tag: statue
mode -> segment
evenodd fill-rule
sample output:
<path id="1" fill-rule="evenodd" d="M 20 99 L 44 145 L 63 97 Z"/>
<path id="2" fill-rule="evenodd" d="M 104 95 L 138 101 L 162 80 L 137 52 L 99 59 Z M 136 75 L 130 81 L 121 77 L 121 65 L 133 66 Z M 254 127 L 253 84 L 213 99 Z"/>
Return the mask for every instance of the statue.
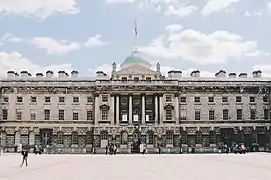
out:
<path id="1" fill-rule="evenodd" d="M 116 64 L 115 61 L 112 65 L 112 72 L 116 72 Z"/>
<path id="2" fill-rule="evenodd" d="M 156 67 L 157 72 L 160 72 L 161 68 L 160 70 L 160 64 L 161 63 L 157 62 Z"/>

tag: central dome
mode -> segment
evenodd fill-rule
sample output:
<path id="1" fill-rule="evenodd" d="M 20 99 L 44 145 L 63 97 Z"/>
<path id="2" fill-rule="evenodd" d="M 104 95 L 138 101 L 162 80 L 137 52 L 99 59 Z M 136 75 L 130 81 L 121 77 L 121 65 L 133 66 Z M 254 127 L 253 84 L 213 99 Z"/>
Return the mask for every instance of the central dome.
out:
<path id="1" fill-rule="evenodd" d="M 131 66 L 135 65 L 139 65 L 143 66 L 147 68 L 151 68 L 151 64 L 147 61 L 142 58 L 142 54 L 141 54 L 137 51 L 133 51 L 135 52 L 131 52 L 133 53 L 125 59 L 121 65 L 121 68 L 124 69 Z"/>

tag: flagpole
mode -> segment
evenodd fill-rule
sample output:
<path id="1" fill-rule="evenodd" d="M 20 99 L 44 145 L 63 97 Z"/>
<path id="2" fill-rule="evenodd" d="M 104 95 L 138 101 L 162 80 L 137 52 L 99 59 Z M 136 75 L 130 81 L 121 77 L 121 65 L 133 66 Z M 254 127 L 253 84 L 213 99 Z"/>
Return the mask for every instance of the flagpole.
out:
<path id="1" fill-rule="evenodd" d="M 137 34 L 138 36 L 137 27 L 137 22 L 135 19 L 134 24 L 134 34 L 135 32 L 134 37 L 134 50 L 136 53 L 137 49 Z"/>

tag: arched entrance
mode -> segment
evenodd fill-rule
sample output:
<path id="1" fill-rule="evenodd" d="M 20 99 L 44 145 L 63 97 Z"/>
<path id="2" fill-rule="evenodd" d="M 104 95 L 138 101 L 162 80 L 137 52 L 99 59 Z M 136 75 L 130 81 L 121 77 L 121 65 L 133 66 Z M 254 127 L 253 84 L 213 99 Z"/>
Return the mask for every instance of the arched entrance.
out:
<path id="1" fill-rule="evenodd" d="M 131 152 L 134 153 L 140 153 L 141 136 L 141 132 L 137 129 L 136 129 L 133 134 L 133 140 Z"/>

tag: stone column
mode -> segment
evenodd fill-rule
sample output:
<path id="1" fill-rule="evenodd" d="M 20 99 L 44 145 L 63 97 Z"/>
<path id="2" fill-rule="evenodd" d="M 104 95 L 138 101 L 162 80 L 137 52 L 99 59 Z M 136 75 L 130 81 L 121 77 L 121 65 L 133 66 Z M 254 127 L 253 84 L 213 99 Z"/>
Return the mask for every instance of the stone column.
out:
<path id="1" fill-rule="evenodd" d="M 129 123 L 132 123 L 133 122 L 133 118 L 132 105 L 132 94 L 129 94 L 129 118 L 128 116 L 129 120 L 128 119 Z"/>
<path id="2" fill-rule="evenodd" d="M 110 116 L 111 124 L 114 124 L 114 120 L 115 114 L 114 110 L 115 108 L 114 109 L 115 105 L 115 95 L 113 94 L 111 94 L 110 110 Z"/>
<path id="3" fill-rule="evenodd" d="M 160 118 L 160 123 L 163 124 L 164 120 L 164 105 L 163 98 L 163 94 L 160 94 L 159 98 L 160 106 L 160 110 L 159 114 Z"/>
<path id="4" fill-rule="evenodd" d="M 119 94 L 117 94 L 116 97 L 116 124 L 118 125 L 120 120 L 119 113 L 119 100 L 120 102 L 119 98 Z"/>
<path id="5" fill-rule="evenodd" d="M 175 118 L 176 124 L 179 124 L 180 118 L 179 119 L 180 114 L 179 101 L 179 95 L 177 92 L 175 95 L 175 108 L 174 106 L 175 114 Z"/>
<path id="6" fill-rule="evenodd" d="M 145 111 L 146 113 L 145 106 L 145 94 L 142 94 L 142 119 L 141 117 L 143 125 L 146 121 L 146 116 Z"/>
<path id="7" fill-rule="evenodd" d="M 99 94 L 95 94 L 95 117 L 94 124 L 97 125 L 100 119 L 99 120 L 100 116 L 100 108 L 99 107 L 100 103 Z"/>
<path id="8" fill-rule="evenodd" d="M 158 105 L 159 97 L 156 93 L 155 95 L 155 123 L 158 123 L 159 112 L 158 111 Z"/>

